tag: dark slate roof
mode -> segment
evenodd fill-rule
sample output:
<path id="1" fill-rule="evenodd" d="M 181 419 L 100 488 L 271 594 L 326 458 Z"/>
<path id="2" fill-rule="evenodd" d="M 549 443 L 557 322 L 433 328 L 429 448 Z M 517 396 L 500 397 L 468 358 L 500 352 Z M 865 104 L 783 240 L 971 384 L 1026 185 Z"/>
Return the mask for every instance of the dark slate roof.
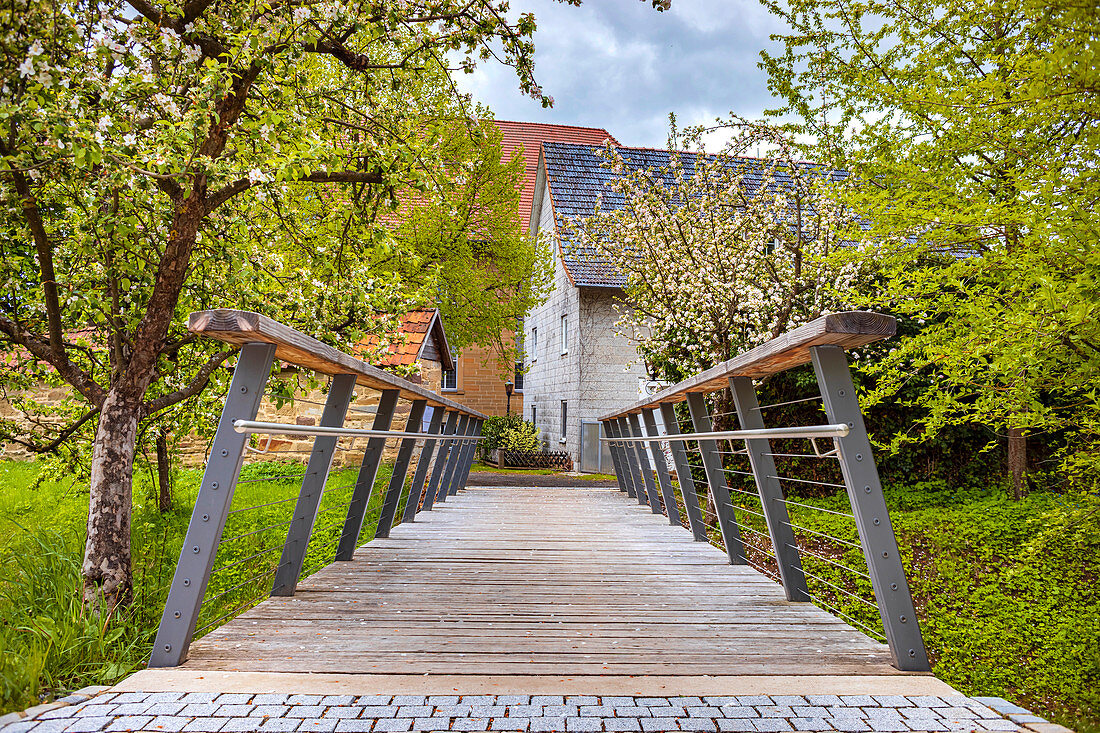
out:
<path id="1" fill-rule="evenodd" d="M 627 279 L 607 260 L 590 248 L 579 247 L 571 236 L 568 220 L 592 215 L 598 196 L 602 196 L 602 206 L 605 210 L 619 208 L 624 204 L 623 196 L 612 191 L 608 184 L 621 175 L 601 165 L 603 158 L 598 147 L 592 145 L 551 142 L 544 142 L 542 146 L 563 265 L 573 285 L 580 287 L 622 288 Z M 621 147 L 617 148 L 628 168 L 635 170 L 650 168 L 656 171 L 670 164 L 670 151 L 645 148 Z M 754 158 L 731 158 L 731 165 L 740 166 L 750 185 L 763 183 L 768 161 Z M 778 169 L 768 184 L 769 190 L 791 186 L 790 174 Z M 686 175 L 693 173 L 694 157 L 686 154 L 682 160 Z M 835 180 L 844 177 L 845 173 L 834 171 L 829 174 Z M 797 165 L 815 169 L 821 168 L 809 162 Z M 664 177 L 671 186 L 671 175 Z"/>

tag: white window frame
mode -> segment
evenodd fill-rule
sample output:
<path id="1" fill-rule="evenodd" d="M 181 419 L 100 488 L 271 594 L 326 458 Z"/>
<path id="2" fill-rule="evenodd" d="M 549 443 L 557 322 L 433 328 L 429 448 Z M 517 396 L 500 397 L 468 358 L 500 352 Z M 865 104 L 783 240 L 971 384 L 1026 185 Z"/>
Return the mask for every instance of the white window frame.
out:
<path id="1" fill-rule="evenodd" d="M 568 354 L 569 325 L 568 314 L 560 316 L 561 351 L 562 356 Z"/>
<path id="2" fill-rule="evenodd" d="M 559 443 L 565 443 L 567 440 L 568 400 L 561 400 L 560 405 L 560 423 L 561 421 Z"/>
<path id="3" fill-rule="evenodd" d="M 534 363 L 537 359 L 538 331 L 537 327 L 533 326 L 531 329 L 530 342 L 531 347 L 530 354 L 530 363 Z"/>
<path id="4" fill-rule="evenodd" d="M 457 357 L 453 357 L 452 359 L 454 366 L 453 372 L 455 376 L 454 383 L 454 387 L 446 387 L 446 378 L 447 370 L 443 370 L 441 377 L 441 392 L 459 392 L 459 362 Z"/>

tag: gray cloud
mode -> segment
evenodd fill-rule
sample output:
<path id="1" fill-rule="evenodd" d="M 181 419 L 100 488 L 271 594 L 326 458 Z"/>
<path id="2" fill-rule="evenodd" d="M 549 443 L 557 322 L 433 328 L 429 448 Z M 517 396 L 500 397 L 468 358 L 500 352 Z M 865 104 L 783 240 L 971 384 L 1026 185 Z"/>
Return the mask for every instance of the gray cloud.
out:
<path id="1" fill-rule="evenodd" d="M 538 103 L 520 94 L 512 70 L 488 63 L 458 82 L 503 119 L 605 127 L 625 145 L 663 147 L 667 136 L 667 114 L 674 111 L 682 125 L 708 121 L 732 111 L 747 117 L 757 116 L 770 104 L 765 75 L 757 66 L 760 49 L 772 45 L 767 36 L 783 28 L 756 0 L 673 0 L 672 11 L 660 14 L 639 0 L 589 0 L 579 9 L 548 0 L 519 0 L 516 8 L 535 12 L 539 28 L 536 37 L 536 75 L 544 90 L 556 99 L 554 108 L 546 111 Z"/>

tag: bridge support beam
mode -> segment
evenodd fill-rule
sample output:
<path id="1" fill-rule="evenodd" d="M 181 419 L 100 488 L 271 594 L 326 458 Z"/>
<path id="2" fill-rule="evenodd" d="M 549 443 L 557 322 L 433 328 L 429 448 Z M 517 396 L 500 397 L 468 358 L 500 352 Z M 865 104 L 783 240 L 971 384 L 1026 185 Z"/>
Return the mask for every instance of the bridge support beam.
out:
<path id="1" fill-rule="evenodd" d="M 844 351 L 838 346 L 814 346 L 809 350 L 828 419 L 832 423 L 845 423 L 851 429 L 846 437 L 834 438 L 838 451 L 841 467 L 888 643 L 896 666 L 906 671 L 931 671 L 909 588 L 892 528 L 872 450 Z"/>
<path id="2" fill-rule="evenodd" d="M 671 525 L 680 526 L 680 515 L 672 485 L 666 458 L 661 443 L 655 441 L 647 443 L 664 502 L 665 510 Z M 645 431 L 651 438 L 659 435 L 655 418 L 655 408 L 642 408 L 642 415 Z"/>
<path id="3" fill-rule="evenodd" d="M 277 347 L 266 343 L 248 343 L 241 348 L 230 387 L 210 451 L 209 457 L 154 644 L 149 667 L 177 666 L 184 661 L 195 630 L 200 610 L 243 462 L 243 455 L 249 436 L 234 429 L 234 420 L 255 420 Z"/>
<path id="4" fill-rule="evenodd" d="M 623 450 L 625 455 L 628 474 L 634 489 L 634 494 L 639 505 L 646 505 L 648 498 L 642 477 L 635 443 L 630 441 L 624 441 Z M 620 435 L 624 438 L 628 438 L 633 435 L 626 417 L 621 417 L 617 419 Z"/>
<path id="5" fill-rule="evenodd" d="M 414 521 L 415 515 L 419 510 L 425 482 L 438 439 L 426 438 L 417 461 L 417 465 L 410 486 L 409 495 L 401 519 L 401 523 Z M 427 430 L 428 434 L 437 435 L 441 431 L 445 410 L 436 406 L 432 411 Z"/>
<path id="6" fill-rule="evenodd" d="M 407 437 L 401 440 L 391 477 L 386 489 L 376 528 L 375 537 L 388 538 L 399 506 L 405 480 L 415 447 L 417 438 Z M 420 433 L 426 400 L 413 400 L 405 426 L 405 432 Z"/>
<path id="7" fill-rule="evenodd" d="M 608 448 L 611 456 L 617 483 L 620 492 L 627 492 L 627 484 L 620 463 L 619 447 L 617 442 L 608 442 Z M 612 439 L 616 436 L 612 433 L 610 421 L 601 421 L 600 425 L 605 438 Z"/>
<path id="8" fill-rule="evenodd" d="M 445 502 L 450 493 L 450 485 L 458 464 L 460 449 L 462 445 L 460 438 L 466 435 L 470 428 L 471 418 L 467 415 L 461 415 L 453 438 L 447 441 L 448 452 L 445 467 L 436 498 L 436 502 Z"/>
<path id="9" fill-rule="evenodd" d="M 773 457 L 770 439 L 747 439 L 745 443 L 754 478 L 787 600 L 803 602 L 811 600 L 803 571 L 797 543 L 783 499 L 783 491 Z M 764 429 L 765 425 L 752 379 L 748 377 L 730 377 L 729 382 L 741 429 Z"/>
<path id="10" fill-rule="evenodd" d="M 635 498 L 636 494 L 626 453 L 626 444 L 618 439 L 612 446 L 613 456 L 618 462 L 616 466 L 617 476 L 621 487 L 630 498 Z M 618 419 L 612 419 L 603 423 L 610 437 L 617 439 L 622 437 Z"/>
<path id="11" fill-rule="evenodd" d="M 429 511 L 433 508 L 446 465 L 450 440 L 445 438 L 436 441 L 436 453 L 430 480 L 426 489 L 423 505 L 423 509 Z M 445 425 L 442 432 L 443 436 L 452 436 L 457 429 L 459 420 L 459 412 L 453 411 L 448 413 Z"/>
<path id="12" fill-rule="evenodd" d="M 669 441 L 677 477 L 693 537 L 697 541 L 707 541 L 706 525 L 703 518 L 699 500 L 689 464 L 684 441 Z M 661 403 L 660 407 L 667 435 L 678 435 L 680 432 L 674 405 L 670 403 Z"/>
<path id="13" fill-rule="evenodd" d="M 631 444 L 637 453 L 638 462 L 652 513 L 657 514 L 662 514 L 662 507 L 653 476 L 653 470 L 650 465 L 645 442 L 635 442 Z M 626 416 L 630 430 L 630 434 L 636 437 L 646 437 L 641 427 L 638 415 L 632 413 Z"/>
<path id="14" fill-rule="evenodd" d="M 726 552 L 731 564 L 747 564 L 745 553 L 719 453 L 716 439 L 700 439 L 698 443 L 708 482 L 709 491 L 713 501 Z M 712 423 L 706 408 L 703 393 L 687 393 L 687 402 L 695 433 L 708 433 L 712 431 Z"/>
<path id="15" fill-rule="evenodd" d="M 338 440 L 337 436 L 317 436 L 315 438 L 280 560 L 271 591 L 271 596 L 293 596 L 295 592 L 333 459 Z M 342 427 L 357 382 L 354 374 L 341 374 L 332 378 L 320 421 L 322 427 Z"/>
<path id="16" fill-rule="evenodd" d="M 375 482 L 384 451 L 386 441 L 386 437 L 375 437 L 369 439 L 364 453 L 341 535 L 336 556 L 336 561 L 352 561 L 369 504 Z M 388 431 L 392 424 L 392 420 L 400 393 L 399 389 L 386 389 L 381 392 L 372 429 L 382 431 Z"/>

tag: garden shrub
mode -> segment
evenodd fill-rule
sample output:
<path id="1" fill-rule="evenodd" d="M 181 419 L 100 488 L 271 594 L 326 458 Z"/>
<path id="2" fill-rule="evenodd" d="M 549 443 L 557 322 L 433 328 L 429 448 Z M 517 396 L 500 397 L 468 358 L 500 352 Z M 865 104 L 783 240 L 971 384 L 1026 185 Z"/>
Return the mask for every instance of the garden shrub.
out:
<path id="1" fill-rule="evenodd" d="M 521 421 L 519 425 L 507 428 L 502 432 L 499 442 L 499 448 L 506 451 L 527 452 L 539 452 L 542 448 L 538 428 L 529 422 Z"/>

